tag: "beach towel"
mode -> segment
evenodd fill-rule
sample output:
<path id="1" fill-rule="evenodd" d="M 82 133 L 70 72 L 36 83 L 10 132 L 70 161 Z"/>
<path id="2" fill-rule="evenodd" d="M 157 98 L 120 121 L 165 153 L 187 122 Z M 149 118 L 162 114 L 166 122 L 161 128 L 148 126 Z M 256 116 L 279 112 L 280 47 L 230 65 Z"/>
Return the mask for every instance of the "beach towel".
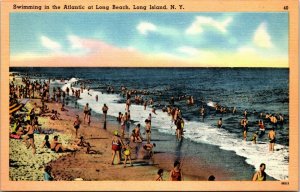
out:
<path id="1" fill-rule="evenodd" d="M 10 138 L 17 139 L 21 139 L 21 136 L 19 135 L 14 134 L 10 134 Z"/>

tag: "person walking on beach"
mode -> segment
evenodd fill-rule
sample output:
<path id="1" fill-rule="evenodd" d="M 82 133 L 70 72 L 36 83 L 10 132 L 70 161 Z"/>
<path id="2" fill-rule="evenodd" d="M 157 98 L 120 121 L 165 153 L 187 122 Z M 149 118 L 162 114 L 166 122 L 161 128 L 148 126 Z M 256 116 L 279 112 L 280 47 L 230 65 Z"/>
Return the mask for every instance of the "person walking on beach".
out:
<path id="1" fill-rule="evenodd" d="M 87 115 L 87 122 L 90 127 L 91 119 L 91 108 L 89 108 Z"/>
<path id="2" fill-rule="evenodd" d="M 77 137 L 78 129 L 80 128 L 81 120 L 80 122 L 79 117 L 80 116 L 76 115 L 76 118 L 73 124 L 74 125 L 76 137 Z"/>
<path id="3" fill-rule="evenodd" d="M 120 152 L 121 148 L 123 145 L 122 141 L 119 136 L 118 133 L 118 131 L 114 131 L 112 139 L 112 156 L 111 165 L 114 165 L 114 160 L 117 153 L 118 163 L 119 165 L 121 160 L 120 156 Z"/>
<path id="4" fill-rule="evenodd" d="M 25 141 L 27 149 L 31 148 L 29 147 L 31 146 L 33 150 L 33 154 L 37 153 L 36 152 L 36 150 L 34 142 L 34 128 L 30 123 L 30 121 L 27 121 L 27 124 L 26 129 L 27 133 L 26 136 L 28 137 L 25 137 Z M 28 138 L 29 142 L 27 140 Z"/>
<path id="5" fill-rule="evenodd" d="M 89 108 L 89 104 L 87 102 L 84 108 L 84 124 L 85 122 L 85 121 L 88 117 Z"/>
<path id="6" fill-rule="evenodd" d="M 274 130 L 274 128 L 272 128 L 269 133 L 268 136 L 270 142 L 269 147 L 269 151 L 273 151 L 272 152 L 274 151 L 274 147 L 276 138 L 275 139 L 276 134 Z"/>
<path id="7" fill-rule="evenodd" d="M 252 179 L 254 181 L 266 181 L 266 174 L 265 172 L 266 166 L 263 162 L 262 164 L 261 162 L 259 170 L 255 173 Z"/>
<path id="8" fill-rule="evenodd" d="M 183 177 L 181 169 L 180 163 L 179 161 L 175 161 L 174 163 L 174 167 L 170 172 L 170 181 L 182 181 L 183 179 Z"/>
<path id="9" fill-rule="evenodd" d="M 163 171 L 164 173 L 163 169 L 159 169 L 155 178 L 155 181 L 163 181 Z"/>
<path id="10" fill-rule="evenodd" d="M 106 104 L 105 103 L 103 107 L 102 108 L 102 109 L 104 116 L 104 121 L 106 122 L 107 113 L 109 108 L 108 108 Z"/>

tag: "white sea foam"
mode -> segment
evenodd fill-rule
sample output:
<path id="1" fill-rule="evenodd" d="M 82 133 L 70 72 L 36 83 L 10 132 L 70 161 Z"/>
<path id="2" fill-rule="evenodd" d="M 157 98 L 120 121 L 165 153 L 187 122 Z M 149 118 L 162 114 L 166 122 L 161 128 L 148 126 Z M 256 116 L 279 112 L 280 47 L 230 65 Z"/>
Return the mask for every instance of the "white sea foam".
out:
<path id="1" fill-rule="evenodd" d="M 201 122 L 189 121 L 185 121 L 185 137 L 195 142 L 209 144 L 219 146 L 221 150 L 234 151 L 239 156 L 245 157 L 248 164 L 252 165 L 258 169 L 259 165 L 265 162 L 267 166 L 266 173 L 278 180 L 288 180 L 288 162 L 284 158 L 289 156 L 288 147 L 278 144 L 275 145 L 275 152 L 269 152 L 268 149 L 269 141 L 258 141 L 258 144 L 253 144 L 249 141 L 243 141 L 241 136 L 231 133 L 224 129 L 219 129 L 210 125 Z M 85 90 L 80 95 L 81 99 L 77 102 L 83 106 L 88 103 L 92 110 L 98 113 L 102 114 L 102 107 L 105 102 L 109 108 L 108 115 L 115 116 L 117 117 L 119 112 L 125 113 L 125 103 L 116 103 L 122 98 L 116 94 L 107 94 L 92 90 L 89 91 Z M 169 116 L 165 113 L 159 110 L 156 115 L 152 113 L 152 126 L 158 129 L 158 131 L 169 134 L 174 134 L 175 128 L 171 128 L 173 125 Z M 148 106 L 145 111 L 143 106 L 139 105 L 132 105 L 130 109 L 131 113 L 131 119 L 142 124 L 152 110 Z M 62 88 L 64 90 L 68 87 L 70 87 L 70 83 L 74 82 L 78 79 L 73 78 L 65 84 Z M 98 95 L 98 101 L 97 103 L 94 96 Z"/>

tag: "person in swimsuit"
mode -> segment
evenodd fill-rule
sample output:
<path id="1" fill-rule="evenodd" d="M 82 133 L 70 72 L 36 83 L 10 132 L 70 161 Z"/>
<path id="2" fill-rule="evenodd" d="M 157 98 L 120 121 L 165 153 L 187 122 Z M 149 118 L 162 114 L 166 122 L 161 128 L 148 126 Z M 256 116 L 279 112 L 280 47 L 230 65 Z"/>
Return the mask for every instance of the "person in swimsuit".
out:
<path id="1" fill-rule="evenodd" d="M 143 148 L 148 154 L 145 156 L 148 156 L 150 158 L 153 156 L 154 152 L 153 153 L 153 148 L 157 146 L 156 145 L 155 143 L 151 144 L 152 143 L 148 143 L 144 145 Z"/>
<path id="2" fill-rule="evenodd" d="M 170 172 L 170 181 L 182 181 L 183 179 L 182 171 L 181 170 L 180 163 L 179 161 L 175 161 L 174 163 L 174 167 Z"/>
<path id="3" fill-rule="evenodd" d="M 274 147 L 276 139 L 276 137 L 275 139 L 276 134 L 274 130 L 274 128 L 272 128 L 269 133 L 268 136 L 268 137 L 270 141 L 269 147 L 269 151 L 273 151 L 272 152 L 274 151 Z"/>
<path id="4" fill-rule="evenodd" d="M 121 160 L 120 156 L 120 152 L 121 148 L 123 145 L 122 141 L 119 136 L 118 133 L 118 131 L 114 131 L 113 135 L 114 133 L 114 136 L 112 138 L 112 156 L 111 165 L 114 165 L 114 160 L 117 153 L 118 163 L 119 165 Z"/>
<path id="5" fill-rule="evenodd" d="M 127 122 L 127 112 L 124 112 L 126 113 L 122 116 L 121 121 L 121 135 L 123 138 L 125 134 L 125 130 Z"/>
<path id="6" fill-rule="evenodd" d="M 183 133 L 183 127 L 184 125 L 183 120 L 182 118 L 178 118 L 175 122 L 176 128 L 176 132 L 177 140 L 180 141 L 181 141 Z"/>
<path id="7" fill-rule="evenodd" d="M 217 123 L 217 127 L 220 128 L 222 127 L 222 118 L 220 118 Z"/>
<path id="8" fill-rule="evenodd" d="M 263 163 L 261 163 L 260 166 L 259 172 L 258 170 L 254 175 L 252 179 L 254 181 L 266 181 L 266 172 L 265 174 L 266 165 Z"/>
<path id="9" fill-rule="evenodd" d="M 62 145 L 62 143 L 58 142 L 58 136 L 54 136 L 54 137 L 50 145 L 51 146 L 51 150 L 57 152 L 57 153 L 62 152 L 66 151 L 65 150 L 65 149 Z"/>
<path id="10" fill-rule="evenodd" d="M 280 127 L 281 128 L 283 128 L 284 120 L 284 118 L 282 114 L 280 112 L 279 117 L 279 121 L 278 119 Z"/>
<path id="11" fill-rule="evenodd" d="M 202 117 L 202 122 L 204 122 L 205 110 L 203 104 L 199 111 L 200 113 L 201 119 Z"/>
<path id="12" fill-rule="evenodd" d="M 81 120 L 80 122 L 79 117 L 80 116 L 76 115 L 76 118 L 73 124 L 75 129 L 76 136 L 77 138 L 78 129 L 80 128 Z"/>
<path id="13" fill-rule="evenodd" d="M 140 124 L 136 124 L 138 125 L 134 128 L 135 138 L 135 142 L 141 143 L 143 139 L 141 136 L 140 128 Z"/>
<path id="14" fill-rule="evenodd" d="M 248 127 L 248 121 L 246 117 L 244 117 L 241 121 L 241 125 L 243 129 L 243 137 L 246 142 L 247 137 Z"/>
<path id="15" fill-rule="evenodd" d="M 123 115 L 120 111 L 118 114 L 117 120 L 119 123 L 120 124 L 121 124 L 121 120 L 123 116 Z"/>
<path id="16" fill-rule="evenodd" d="M 256 144 L 257 143 L 258 131 L 256 131 L 255 133 L 254 131 L 252 138 L 253 144 Z"/>
<path id="17" fill-rule="evenodd" d="M 85 122 L 85 121 L 87 118 L 89 110 L 89 105 L 87 102 L 84 108 L 84 124 Z"/>
<path id="18" fill-rule="evenodd" d="M 31 148 L 29 147 L 31 146 L 33 150 L 33 154 L 37 153 L 36 152 L 36 150 L 34 142 L 34 128 L 30 123 L 30 121 L 27 121 L 26 131 L 27 133 L 25 139 L 24 137 L 27 149 Z M 29 142 L 27 141 L 28 139 L 29 141 Z"/>
<path id="19" fill-rule="evenodd" d="M 151 120 L 150 122 L 147 118 L 145 121 L 146 126 L 145 124 L 145 129 L 146 135 L 147 143 L 150 143 L 151 137 Z"/>
<path id="20" fill-rule="evenodd" d="M 103 107 L 102 108 L 102 109 L 104 116 L 104 121 L 106 121 L 106 118 L 108 110 L 109 109 L 105 103 Z"/>
<path id="21" fill-rule="evenodd" d="M 80 147 L 89 147 L 90 145 L 90 143 L 85 141 L 85 140 L 83 136 L 81 136 L 79 140 L 80 141 L 77 141 L 76 145 Z"/>
<path id="22" fill-rule="evenodd" d="M 87 116 L 87 122 L 90 127 L 91 119 L 91 107 L 88 111 Z"/>
<path id="23" fill-rule="evenodd" d="M 164 173 L 163 169 L 159 169 L 155 178 L 155 181 L 163 181 L 163 171 Z"/>
<path id="24" fill-rule="evenodd" d="M 44 140 L 41 146 L 41 148 L 47 147 L 45 148 L 51 148 L 51 146 L 49 140 L 49 135 L 45 135 Z"/>
<path id="25" fill-rule="evenodd" d="M 143 106 L 144 104 L 144 110 L 146 110 L 147 106 L 147 100 L 145 100 Z"/>
<path id="26" fill-rule="evenodd" d="M 237 111 L 236 107 L 233 107 L 232 113 L 235 114 Z"/>
<path id="27" fill-rule="evenodd" d="M 130 166 L 134 166 L 132 165 L 131 154 L 131 149 L 129 145 L 129 143 L 128 141 L 124 147 L 124 153 L 123 151 L 124 159 L 124 168 L 126 168 L 127 160 L 127 158 L 128 160 L 129 158 Z"/>
<path id="28" fill-rule="evenodd" d="M 126 102 L 126 107 L 125 109 L 128 113 L 131 103 L 131 101 L 129 97 Z"/>

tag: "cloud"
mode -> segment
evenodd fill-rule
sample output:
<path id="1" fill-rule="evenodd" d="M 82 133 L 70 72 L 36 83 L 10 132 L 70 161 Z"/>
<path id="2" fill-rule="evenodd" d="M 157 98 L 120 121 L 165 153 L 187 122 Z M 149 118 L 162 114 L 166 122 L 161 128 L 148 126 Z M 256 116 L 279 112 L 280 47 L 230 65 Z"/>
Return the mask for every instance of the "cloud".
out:
<path id="1" fill-rule="evenodd" d="M 253 37 L 253 41 L 256 46 L 264 48 L 269 48 L 273 47 L 272 41 L 271 40 L 271 36 L 268 34 L 267 29 L 266 23 L 262 22 L 256 30 Z"/>
<path id="2" fill-rule="evenodd" d="M 41 42 L 44 47 L 53 51 L 59 51 L 61 49 L 61 45 L 57 42 L 52 40 L 49 38 L 45 36 L 41 36 Z"/>
<path id="3" fill-rule="evenodd" d="M 179 47 L 178 50 L 179 52 L 189 55 L 194 56 L 198 54 L 199 52 L 199 50 L 193 47 L 185 46 L 181 46 L 183 47 Z"/>
<path id="4" fill-rule="evenodd" d="M 71 49 L 82 49 L 83 47 L 82 43 L 81 42 L 80 38 L 74 35 L 69 35 L 68 38 L 69 41 L 71 46 Z"/>
<path id="5" fill-rule="evenodd" d="M 141 34 L 146 35 L 149 33 L 147 32 L 152 32 L 157 31 L 157 26 L 151 23 L 147 22 L 141 22 L 141 24 L 140 22 L 136 28 L 139 32 Z"/>
<path id="6" fill-rule="evenodd" d="M 221 32 L 222 33 L 226 33 L 228 25 L 232 22 L 232 17 L 228 17 L 223 21 L 218 21 L 214 19 L 211 17 L 197 16 L 195 21 L 190 25 L 185 32 L 189 35 L 195 35 L 199 34 L 203 32 L 205 27 L 210 27 L 215 29 Z"/>

